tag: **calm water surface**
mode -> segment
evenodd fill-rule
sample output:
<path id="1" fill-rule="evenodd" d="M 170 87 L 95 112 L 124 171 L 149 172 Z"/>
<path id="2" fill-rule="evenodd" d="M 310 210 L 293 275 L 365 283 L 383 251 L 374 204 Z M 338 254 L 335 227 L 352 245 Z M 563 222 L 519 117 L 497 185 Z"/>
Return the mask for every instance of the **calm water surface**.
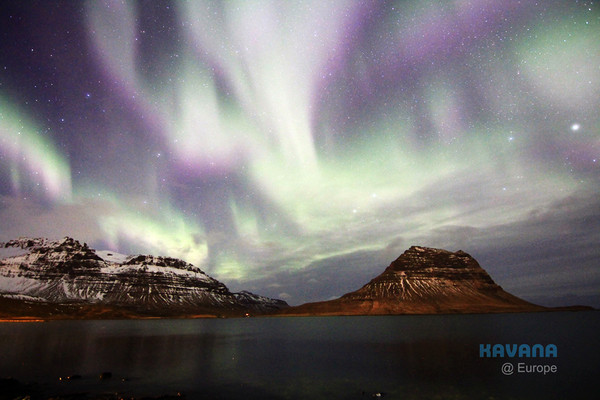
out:
<path id="1" fill-rule="evenodd" d="M 189 399 L 366 399 L 381 391 L 386 399 L 535 399 L 596 398 L 600 364 L 600 312 L 567 312 L 561 313 L 426 316 L 279 318 L 201 320 L 101 321 L 69 321 L 40 323 L 0 323 L 0 377 L 13 377 L 23 382 L 36 382 L 45 387 L 49 394 L 87 391 L 95 393 L 116 392 L 134 395 L 151 395 L 185 393 Z M 555 344 L 558 349 L 558 358 L 479 358 L 479 344 Z M 505 362 L 531 364 L 556 365 L 557 373 L 515 373 L 509 376 L 503 374 L 501 368 Z M 80 374 L 82 379 L 71 382 L 59 382 L 59 377 Z M 98 375 L 106 371 L 113 373 L 111 380 L 99 381 Z"/>

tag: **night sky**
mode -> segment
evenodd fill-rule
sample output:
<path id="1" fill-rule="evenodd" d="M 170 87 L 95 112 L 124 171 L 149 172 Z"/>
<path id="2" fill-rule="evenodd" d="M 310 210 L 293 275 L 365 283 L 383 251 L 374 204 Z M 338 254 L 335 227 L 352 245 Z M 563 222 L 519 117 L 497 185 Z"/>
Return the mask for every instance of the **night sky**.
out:
<path id="1" fill-rule="evenodd" d="M 235 291 L 245 289 L 297 304 L 340 296 L 367 283 L 412 244 L 465 251 L 474 256 L 500 286 L 516 295 L 548 305 L 581 303 L 600 306 L 600 4 L 592 1 L 541 1 L 485 0 L 367 2 L 335 1 L 130 1 L 4 1 L 0 4 L 0 241 L 26 236 L 74 237 L 97 249 L 173 256 L 191 262 Z"/>

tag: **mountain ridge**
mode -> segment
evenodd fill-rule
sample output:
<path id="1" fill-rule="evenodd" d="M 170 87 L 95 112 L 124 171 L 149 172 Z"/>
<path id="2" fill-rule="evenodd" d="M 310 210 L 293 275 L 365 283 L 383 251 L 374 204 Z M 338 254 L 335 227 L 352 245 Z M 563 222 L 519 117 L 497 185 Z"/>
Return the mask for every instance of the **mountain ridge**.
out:
<path id="1" fill-rule="evenodd" d="M 482 313 L 589 310 L 593 308 L 583 306 L 547 308 L 523 300 L 503 290 L 471 255 L 461 250 L 454 252 L 422 246 L 412 246 L 391 263 L 383 272 L 358 289 L 333 300 L 309 303 L 291 307 L 285 302 L 245 291 L 233 293 L 222 283 L 204 273 L 200 268 L 176 258 L 148 255 L 125 255 L 108 251 L 97 251 L 69 237 L 54 241 L 43 238 L 21 238 L 0 244 L 0 320 L 136 318 L 157 318 L 233 317 L 269 315 L 278 316 L 363 315 Z"/>
<path id="2" fill-rule="evenodd" d="M 17 310 L 19 301 L 25 310 L 46 310 L 46 317 L 62 313 L 71 314 L 84 315 L 89 312 L 94 315 L 102 314 L 120 316 L 158 316 L 167 317 L 193 315 L 233 316 L 268 313 L 288 306 L 284 301 L 272 299 L 247 292 L 233 293 L 222 283 L 206 274 L 199 268 L 176 258 L 147 255 L 135 255 L 127 256 L 106 251 L 97 251 L 70 237 L 55 241 L 42 238 L 21 238 L 0 244 L 0 294 L 9 308 Z M 83 310 L 87 305 L 90 310 Z"/>

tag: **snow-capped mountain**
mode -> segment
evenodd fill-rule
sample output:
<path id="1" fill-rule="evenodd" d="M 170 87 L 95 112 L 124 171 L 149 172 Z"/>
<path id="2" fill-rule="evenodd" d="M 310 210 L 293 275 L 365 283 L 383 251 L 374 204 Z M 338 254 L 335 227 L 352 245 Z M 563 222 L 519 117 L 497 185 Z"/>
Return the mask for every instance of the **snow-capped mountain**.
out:
<path id="1" fill-rule="evenodd" d="M 544 307 L 534 305 L 508 293 L 495 283 L 489 275 L 472 256 L 463 251 L 451 252 L 446 250 L 416 246 L 412 246 L 388 266 L 385 271 L 358 290 L 346 294 L 335 300 L 307 304 L 282 310 L 283 314 L 302 315 L 308 314 L 317 315 L 392 314 L 478 313 L 493 312 L 543 311 Z"/>
<path id="2" fill-rule="evenodd" d="M 288 303 L 247 292 L 231 293 L 224 284 L 209 276 L 193 265 L 179 259 L 146 255 L 127 256 L 107 251 L 97 251 L 71 238 L 67 237 L 59 241 L 37 238 L 21 238 L 0 244 L 0 296 L 16 300 L 56 304 L 85 304 L 127 308 L 131 311 L 162 315 L 203 313 L 226 314 L 263 313 L 286 307 Z"/>

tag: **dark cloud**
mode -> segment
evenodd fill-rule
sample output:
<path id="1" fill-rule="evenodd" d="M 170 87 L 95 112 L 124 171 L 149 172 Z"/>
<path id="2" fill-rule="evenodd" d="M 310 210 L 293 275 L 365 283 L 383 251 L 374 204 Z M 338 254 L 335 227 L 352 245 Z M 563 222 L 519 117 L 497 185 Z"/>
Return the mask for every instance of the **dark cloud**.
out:
<path id="1" fill-rule="evenodd" d="M 600 270 L 596 261 L 600 258 L 600 236 L 597 227 L 600 222 L 600 198 L 597 192 L 583 192 L 550 204 L 546 207 L 529 212 L 527 218 L 508 224 L 504 224 L 483 228 L 452 226 L 447 226 L 437 229 L 430 236 L 419 238 L 424 242 L 435 243 L 452 250 L 462 249 L 473 255 L 501 286 L 512 293 L 527 298 L 543 298 L 547 304 L 557 304 L 561 298 L 566 298 L 577 292 L 586 298 L 595 294 L 600 283 Z"/>
<path id="2" fill-rule="evenodd" d="M 411 245 L 421 245 L 437 247 L 455 251 L 461 249 L 471 254 L 492 277 L 496 282 L 515 295 L 550 306 L 577 304 L 586 304 L 599 307 L 597 288 L 600 284 L 600 270 L 596 262 L 600 257 L 600 237 L 596 229 L 600 221 L 600 197 L 595 193 L 581 193 L 551 204 L 544 208 L 530 213 L 527 219 L 513 223 L 483 228 L 449 225 L 433 230 L 430 234 L 408 240 L 401 236 L 391 240 L 387 246 L 379 250 L 354 252 L 326 258 L 310 264 L 298 271 L 286 271 L 273 274 L 263 280 L 247 281 L 239 284 L 249 284 L 273 295 L 284 291 L 290 295 L 290 302 L 323 300 L 336 297 L 359 288 L 384 270 L 388 265 Z"/>
<path id="3" fill-rule="evenodd" d="M 312 263 L 297 271 L 283 271 L 271 274 L 266 278 L 259 280 L 247 280 L 230 285 L 235 289 L 249 287 L 259 290 L 268 295 L 277 297 L 279 293 L 285 292 L 289 295 L 288 302 L 295 305 L 306 302 L 322 301 L 330 298 L 337 297 L 361 287 L 384 270 L 392 260 L 387 261 L 384 249 L 374 251 L 358 251 L 326 258 Z"/>

